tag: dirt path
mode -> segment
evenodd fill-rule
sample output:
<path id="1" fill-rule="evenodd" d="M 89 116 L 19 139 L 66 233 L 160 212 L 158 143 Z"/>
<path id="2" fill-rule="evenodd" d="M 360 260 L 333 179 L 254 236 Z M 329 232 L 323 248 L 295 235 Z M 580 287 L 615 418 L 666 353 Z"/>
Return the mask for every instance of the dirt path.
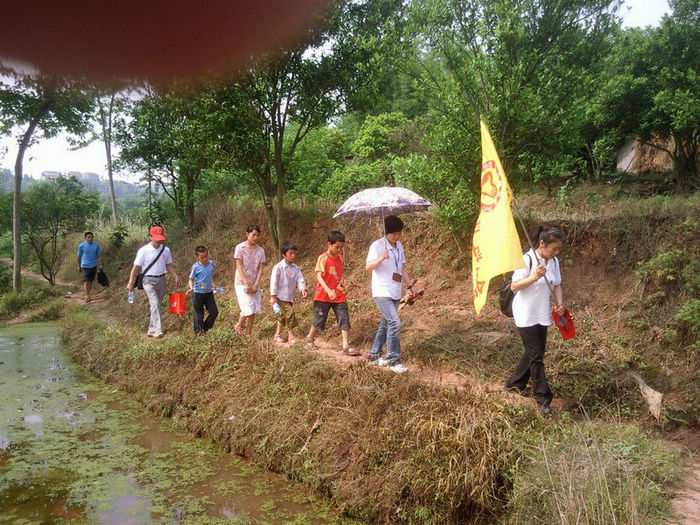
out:
<path id="1" fill-rule="evenodd" d="M 478 381 L 469 376 L 451 371 L 423 367 L 417 364 L 403 363 L 408 369 L 407 373 L 424 381 L 461 390 L 471 390 L 489 393 L 497 392 L 517 400 L 523 400 L 522 396 L 506 392 L 501 385 Z M 333 337 L 317 337 L 315 341 L 316 348 L 313 352 L 325 359 L 344 364 L 356 362 L 368 362 L 367 350 L 362 348 L 362 354 L 358 356 L 350 356 L 342 353 L 340 335 Z M 278 347 L 290 347 L 287 343 L 282 344 L 274 343 Z M 384 368 L 379 368 L 387 373 L 393 373 Z"/>
<path id="2" fill-rule="evenodd" d="M 55 284 L 71 288 L 63 297 L 67 303 L 86 306 L 99 318 L 109 324 L 114 324 L 118 323 L 117 317 L 111 312 L 107 302 L 103 299 L 99 297 L 100 287 L 95 281 L 93 288 L 93 295 L 98 296 L 89 303 L 85 303 L 82 287 L 82 283 L 78 280 L 71 282 L 57 279 Z M 22 313 L 18 316 L 8 321 L 7 324 L 20 324 L 27 321 L 31 316 L 31 311 Z M 23 268 L 21 272 L 23 276 L 43 281 L 46 279 L 40 274 L 27 269 Z M 13 260 L 6 258 L 0 258 L 0 263 L 10 266 L 13 266 Z"/>
<path id="3" fill-rule="evenodd" d="M 689 469 L 684 484 L 684 488 L 677 493 L 675 498 L 670 503 L 676 517 L 668 524 L 679 525 L 696 525 L 700 524 L 700 461 L 696 461 L 694 465 Z"/>

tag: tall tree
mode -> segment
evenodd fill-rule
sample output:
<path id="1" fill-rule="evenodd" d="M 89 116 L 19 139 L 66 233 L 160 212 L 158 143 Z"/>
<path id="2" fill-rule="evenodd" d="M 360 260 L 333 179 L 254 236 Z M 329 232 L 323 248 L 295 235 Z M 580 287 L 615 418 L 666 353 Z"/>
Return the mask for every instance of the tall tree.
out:
<path id="1" fill-rule="evenodd" d="M 261 117 L 260 135 L 267 138 L 269 145 L 265 166 L 271 169 L 270 183 L 274 181 L 274 195 L 265 195 L 265 201 L 274 200 L 274 207 L 266 207 L 271 220 L 271 233 L 278 247 L 286 238 L 284 208 L 288 169 L 297 148 L 313 128 L 326 125 L 341 109 L 348 109 L 367 101 L 383 85 L 373 81 L 391 60 L 391 35 L 398 34 L 391 29 L 402 20 L 402 2 L 398 0 L 362 0 L 338 2 L 319 25 L 309 31 L 305 40 L 294 46 L 255 61 L 242 85 L 246 88 Z"/>
<path id="2" fill-rule="evenodd" d="M 25 153 L 30 146 L 42 138 L 50 138 L 63 131 L 78 136 L 85 134 L 88 129 L 88 116 L 92 109 L 92 101 L 85 93 L 84 87 L 81 83 L 62 77 L 31 74 L 21 74 L 7 68 L 0 69 L 8 80 L 0 80 L 0 131 L 5 134 L 15 132 L 18 136 L 18 150 L 15 162 L 14 177 L 13 222 L 13 244 L 14 256 L 13 279 L 13 290 L 17 292 L 21 291 L 21 263 L 22 259 L 21 220 L 22 216 L 21 189 L 23 173 L 23 161 Z"/>
<path id="3" fill-rule="evenodd" d="M 86 219 L 95 213 L 99 206 L 98 195 L 85 192 L 82 184 L 74 179 L 60 178 L 54 181 L 43 181 L 34 185 L 22 194 L 24 204 L 22 216 L 22 234 L 32 248 L 40 266 L 40 272 L 51 285 L 55 284 L 55 278 L 62 261 L 62 247 L 63 241 L 68 233 L 84 229 Z"/>
<path id="4" fill-rule="evenodd" d="M 119 221 L 117 206 L 114 187 L 114 165 L 113 148 L 115 141 L 117 122 L 123 115 L 128 105 L 128 101 L 127 94 L 123 91 L 118 91 L 116 87 L 111 89 L 98 89 L 95 94 L 96 106 L 96 110 L 95 119 L 97 124 L 97 128 L 94 133 L 94 137 L 102 141 L 105 149 L 106 162 L 110 194 L 111 210 L 111 222 L 113 226 L 117 225 Z"/>
<path id="5" fill-rule="evenodd" d="M 195 194 L 204 171 L 211 163 L 205 152 L 210 145 L 201 139 L 202 122 L 206 120 L 206 113 L 202 111 L 202 101 L 205 96 L 197 89 L 180 83 L 168 89 L 151 89 L 132 106 L 129 123 L 121 127 L 118 140 L 121 146 L 121 162 L 134 170 L 147 173 L 147 180 L 156 183 L 173 202 L 178 216 L 188 228 L 194 224 Z"/>
<path id="6" fill-rule="evenodd" d="M 672 159 L 674 167 L 673 180 L 680 188 L 695 189 L 700 187 L 697 150 L 700 145 L 700 52 L 697 43 L 700 39 L 700 27 L 697 22 L 700 15 L 700 4 L 695 0 L 677 0 L 671 3 L 673 10 L 671 16 L 665 16 L 658 28 L 620 30 L 614 39 L 613 50 L 607 57 L 605 74 L 600 77 L 596 94 L 590 101 L 591 120 L 604 136 L 615 138 L 618 146 L 625 140 L 634 139 L 665 153 Z"/>
<path id="7" fill-rule="evenodd" d="M 443 144 L 454 144 L 458 151 L 446 154 L 455 156 L 454 164 L 478 166 L 478 124 L 480 114 L 486 118 L 495 141 L 499 146 L 506 169 L 515 166 L 526 173 L 539 174 L 558 171 L 567 166 L 555 162 L 577 151 L 576 115 L 583 81 L 590 62 L 598 59 L 597 53 L 583 52 L 589 42 L 602 40 L 615 26 L 615 12 L 621 1 L 615 0 L 413 0 L 412 27 L 425 55 L 421 68 L 413 73 L 435 115 L 453 130 L 451 138 L 440 136 Z"/>

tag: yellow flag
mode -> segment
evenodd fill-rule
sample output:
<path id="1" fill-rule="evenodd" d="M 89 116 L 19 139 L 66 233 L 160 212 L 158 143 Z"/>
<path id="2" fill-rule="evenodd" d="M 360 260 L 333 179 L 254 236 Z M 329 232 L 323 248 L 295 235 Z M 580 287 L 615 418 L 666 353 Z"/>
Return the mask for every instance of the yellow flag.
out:
<path id="1" fill-rule="evenodd" d="M 515 226 L 510 206 L 512 195 L 506 176 L 486 125 L 482 118 L 480 122 L 482 147 L 481 192 L 480 214 L 474 230 L 472 249 L 473 294 L 476 313 L 478 315 L 485 304 L 490 278 L 524 266 L 520 241 Z"/>

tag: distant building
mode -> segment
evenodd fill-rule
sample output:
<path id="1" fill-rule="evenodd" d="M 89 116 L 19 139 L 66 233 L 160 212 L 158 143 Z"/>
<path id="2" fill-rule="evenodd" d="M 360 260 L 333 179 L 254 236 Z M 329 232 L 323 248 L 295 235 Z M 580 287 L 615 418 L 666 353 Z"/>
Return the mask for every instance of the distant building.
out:
<path id="1" fill-rule="evenodd" d="M 92 172 L 83 172 L 82 174 L 84 178 L 83 180 L 87 183 L 96 185 L 100 183 L 101 181 L 99 174 Z"/>
<path id="2" fill-rule="evenodd" d="M 69 171 L 66 176 L 69 178 L 73 177 L 77 180 L 83 183 L 88 184 L 95 185 L 99 185 L 101 181 L 99 174 L 92 172 Z"/>
<path id="3" fill-rule="evenodd" d="M 62 177 L 61 173 L 57 171 L 42 171 L 40 178 L 42 180 L 52 181 Z"/>

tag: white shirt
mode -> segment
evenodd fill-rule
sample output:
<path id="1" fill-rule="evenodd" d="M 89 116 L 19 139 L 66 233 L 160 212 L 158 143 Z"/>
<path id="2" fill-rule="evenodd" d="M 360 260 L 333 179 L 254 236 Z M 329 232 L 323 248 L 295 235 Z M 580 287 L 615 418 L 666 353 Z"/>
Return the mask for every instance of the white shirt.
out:
<path id="1" fill-rule="evenodd" d="M 133 264 L 140 267 L 142 271 L 146 269 L 156 257 L 163 246 L 162 243 L 158 248 L 154 248 L 150 242 L 138 250 L 135 258 Z M 169 249 L 166 245 L 162 254 L 145 275 L 152 276 L 159 276 L 167 273 L 167 269 L 166 264 L 172 264 L 172 257 Z"/>
<path id="2" fill-rule="evenodd" d="M 561 277 L 559 265 L 557 258 L 552 258 L 547 263 L 545 276 L 526 288 L 515 293 L 512 306 L 515 323 L 517 327 L 527 327 L 537 325 L 548 326 L 552 324 L 552 319 L 549 306 L 551 293 L 544 279 L 548 280 L 553 287 L 561 284 Z M 511 281 L 516 282 L 536 273 L 538 264 L 542 264 L 545 260 L 530 250 L 523 257 L 525 268 L 514 270 Z"/>
<path id="3" fill-rule="evenodd" d="M 387 297 L 397 300 L 401 299 L 402 291 L 402 282 L 394 281 L 392 277 L 394 273 L 402 274 L 402 268 L 406 261 L 402 245 L 400 241 L 396 241 L 396 246 L 394 249 L 385 237 L 384 237 L 373 242 L 369 249 L 366 261 L 368 263 L 379 258 L 385 249 L 389 251 L 389 258 L 382 261 L 372 272 L 371 286 L 373 297 Z"/>

